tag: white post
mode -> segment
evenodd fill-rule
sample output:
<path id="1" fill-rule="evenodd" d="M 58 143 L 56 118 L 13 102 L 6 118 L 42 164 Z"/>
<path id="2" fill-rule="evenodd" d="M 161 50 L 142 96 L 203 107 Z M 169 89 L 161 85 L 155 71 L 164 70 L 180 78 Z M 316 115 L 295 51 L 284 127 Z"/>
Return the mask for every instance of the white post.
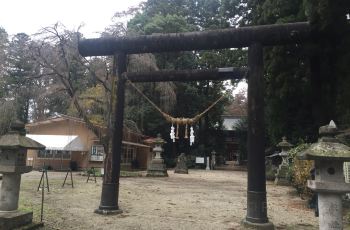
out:
<path id="1" fill-rule="evenodd" d="M 210 165 L 209 167 L 210 162 L 208 161 L 210 161 L 210 157 L 207 157 L 207 161 L 206 164 L 207 162 L 206 166 L 206 170 L 210 170 Z"/>

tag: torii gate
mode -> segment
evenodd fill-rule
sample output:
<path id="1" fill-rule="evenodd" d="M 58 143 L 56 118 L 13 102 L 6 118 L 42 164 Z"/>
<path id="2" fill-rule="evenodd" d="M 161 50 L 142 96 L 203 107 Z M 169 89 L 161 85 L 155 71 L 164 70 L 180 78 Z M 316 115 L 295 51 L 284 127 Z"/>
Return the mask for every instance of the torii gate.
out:
<path id="1" fill-rule="evenodd" d="M 246 224 L 268 229 L 273 228 L 273 224 L 268 220 L 267 215 L 264 139 L 264 109 L 263 46 L 279 45 L 305 42 L 310 39 L 311 30 L 308 22 L 300 22 L 276 25 L 268 25 L 195 32 L 150 35 L 131 37 L 86 39 L 79 42 L 79 51 L 82 56 L 100 56 L 113 55 L 117 60 L 117 89 L 115 93 L 117 100 L 114 105 L 116 116 L 113 128 L 112 161 L 112 172 L 108 181 L 104 178 L 100 205 L 96 212 L 101 213 L 120 212 L 118 204 L 120 164 L 121 155 L 125 88 L 126 77 L 133 82 L 168 81 L 185 81 L 218 80 L 237 78 L 244 78 L 246 70 L 242 68 L 207 70 L 167 71 L 162 71 L 135 73 L 127 73 L 126 62 L 127 54 L 136 54 L 158 52 L 186 51 L 216 49 L 248 47 L 248 169 L 247 214 L 244 220 Z"/>

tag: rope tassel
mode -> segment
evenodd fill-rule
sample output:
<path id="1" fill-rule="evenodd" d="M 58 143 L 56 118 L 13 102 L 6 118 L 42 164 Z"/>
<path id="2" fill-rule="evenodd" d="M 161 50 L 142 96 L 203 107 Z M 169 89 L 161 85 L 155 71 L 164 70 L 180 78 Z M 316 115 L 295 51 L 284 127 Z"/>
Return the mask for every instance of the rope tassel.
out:
<path id="1" fill-rule="evenodd" d="M 192 146 L 193 142 L 194 144 L 195 139 L 193 127 L 191 125 L 190 130 L 190 146 Z"/>
<path id="2" fill-rule="evenodd" d="M 185 129 L 185 134 L 184 138 L 187 139 L 188 139 L 188 125 L 186 122 Z"/>
<path id="3" fill-rule="evenodd" d="M 179 139 L 179 124 L 177 122 L 176 135 L 176 139 Z"/>
<path id="4" fill-rule="evenodd" d="M 174 143 L 175 141 L 175 129 L 173 125 L 173 123 L 171 127 L 170 138 L 171 138 Z"/>

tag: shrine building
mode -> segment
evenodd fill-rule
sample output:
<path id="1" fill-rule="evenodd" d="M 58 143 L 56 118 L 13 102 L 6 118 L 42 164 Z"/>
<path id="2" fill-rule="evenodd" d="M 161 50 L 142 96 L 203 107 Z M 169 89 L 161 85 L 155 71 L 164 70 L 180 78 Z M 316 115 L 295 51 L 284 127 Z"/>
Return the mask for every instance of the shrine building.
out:
<path id="1" fill-rule="evenodd" d="M 49 169 L 58 170 L 65 170 L 70 167 L 74 170 L 81 170 L 93 167 L 98 168 L 103 168 L 103 163 L 105 155 L 104 149 L 98 137 L 90 130 L 82 119 L 65 115 L 59 114 L 45 120 L 30 123 L 26 125 L 27 136 L 46 146 L 46 150 L 28 150 L 27 165 L 33 166 L 34 169 L 40 169 L 45 166 Z M 136 169 L 146 169 L 151 159 L 151 147 L 142 141 L 146 138 L 140 132 L 124 127 L 123 133 L 124 133 L 122 144 L 121 167 L 123 170 Z M 102 130 L 106 128 L 98 127 Z"/>

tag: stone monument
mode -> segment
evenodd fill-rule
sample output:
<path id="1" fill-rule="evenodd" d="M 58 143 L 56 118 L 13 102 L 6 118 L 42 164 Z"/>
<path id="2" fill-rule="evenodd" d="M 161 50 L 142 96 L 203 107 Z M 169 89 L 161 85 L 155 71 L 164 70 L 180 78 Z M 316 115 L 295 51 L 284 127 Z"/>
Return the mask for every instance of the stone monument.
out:
<path id="1" fill-rule="evenodd" d="M 281 148 L 281 153 L 280 151 L 279 156 L 281 156 L 282 160 L 281 164 L 279 166 L 275 175 L 275 179 L 274 183 L 277 185 L 290 185 L 290 183 L 288 179 L 289 164 L 288 159 L 288 150 L 290 150 L 293 146 L 287 140 L 285 136 L 284 138 L 283 136 L 282 141 L 276 146 Z"/>
<path id="2" fill-rule="evenodd" d="M 149 167 L 147 170 L 147 172 L 146 176 L 155 177 L 166 177 L 168 176 L 166 167 L 162 158 L 161 154 L 163 151 L 162 145 L 167 142 L 162 139 L 160 134 L 158 134 L 157 137 L 154 142 L 155 148 L 154 146 L 153 151 L 155 154 L 154 158 L 153 158 Z"/>
<path id="3" fill-rule="evenodd" d="M 329 125 L 320 127 L 319 131 L 320 137 L 317 143 L 313 144 L 303 152 L 298 155 L 299 159 L 310 160 L 315 160 L 315 180 L 308 180 L 308 187 L 318 193 L 319 221 L 319 230 L 343 229 L 342 216 L 343 218 L 342 209 L 342 194 L 350 192 L 350 184 L 345 183 L 343 171 L 343 162 L 350 161 L 350 147 L 347 146 L 339 142 L 335 137 L 338 132 L 335 124 L 332 120 Z"/>
<path id="4" fill-rule="evenodd" d="M 179 157 L 177 159 L 177 163 L 174 173 L 187 174 L 188 174 L 187 159 L 185 155 L 185 153 L 181 153 Z"/>
<path id="5" fill-rule="evenodd" d="M 18 121 L 12 123 L 10 130 L 8 133 L 0 137 L 0 172 L 3 176 L 0 193 L 0 229 L 11 229 L 23 226 L 32 223 L 33 213 L 26 211 L 18 211 L 18 205 L 19 195 L 21 178 L 21 174 L 29 172 L 32 170 L 32 166 L 26 166 L 27 152 L 28 149 L 45 149 L 45 146 L 25 136 L 24 124 Z"/>

